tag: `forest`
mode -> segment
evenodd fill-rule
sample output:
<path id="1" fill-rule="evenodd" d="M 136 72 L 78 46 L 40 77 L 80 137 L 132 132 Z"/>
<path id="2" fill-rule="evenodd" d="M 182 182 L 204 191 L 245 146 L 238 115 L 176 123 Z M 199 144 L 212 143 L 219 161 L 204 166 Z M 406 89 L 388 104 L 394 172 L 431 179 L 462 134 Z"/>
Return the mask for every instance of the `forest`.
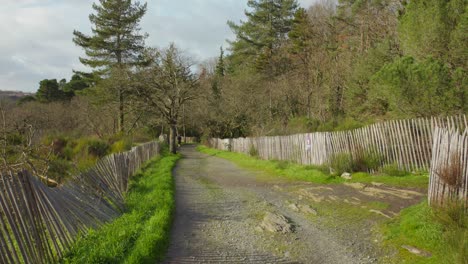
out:
<path id="1" fill-rule="evenodd" d="M 18 101 L 2 100 L 0 104 L 1 143 L 2 147 L 0 171 L 26 169 L 58 183 L 74 173 L 88 168 L 105 155 L 126 150 L 140 142 L 145 142 L 162 134 L 170 134 L 171 150 L 175 151 L 175 135 L 193 136 L 199 139 L 256 136 L 285 135 L 304 132 L 347 130 L 390 119 L 455 115 L 468 113 L 468 86 L 467 73 L 468 51 L 468 6 L 466 0 L 338 0 L 321 0 L 304 10 L 295 0 L 248 0 L 245 12 L 245 20 L 226 22 L 236 37 L 225 48 L 220 45 L 219 56 L 206 61 L 198 62 L 172 42 L 162 49 L 151 47 L 145 43 L 148 36 L 139 25 L 147 10 L 146 4 L 128 0 L 115 1 L 101 0 L 93 5 L 94 12 L 89 17 L 93 29 L 91 36 L 76 30 L 69 39 L 85 51 L 80 61 L 90 68 L 89 72 L 75 72 L 70 80 L 47 79 L 40 81 L 37 92 Z"/>

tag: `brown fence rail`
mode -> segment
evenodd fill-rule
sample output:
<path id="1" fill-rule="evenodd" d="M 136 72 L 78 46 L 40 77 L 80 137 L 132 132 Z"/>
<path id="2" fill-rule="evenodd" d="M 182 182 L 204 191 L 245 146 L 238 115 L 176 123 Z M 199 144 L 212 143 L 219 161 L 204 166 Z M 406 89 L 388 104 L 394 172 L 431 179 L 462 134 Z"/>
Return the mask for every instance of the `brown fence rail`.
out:
<path id="1" fill-rule="evenodd" d="M 227 139 L 209 139 L 210 146 L 219 149 L 249 154 L 253 148 L 261 159 L 286 160 L 308 165 L 324 165 L 335 155 L 345 153 L 352 155 L 359 155 L 363 152 L 371 152 L 382 157 L 382 165 L 396 164 L 399 168 L 409 171 L 418 170 L 429 170 L 432 156 L 432 144 L 435 127 L 445 127 L 449 129 L 457 129 L 464 130 L 468 125 L 466 116 L 462 115 L 448 118 L 423 118 L 407 120 L 398 120 L 375 124 L 355 130 L 339 132 L 322 132 L 285 136 Z"/>
<path id="2" fill-rule="evenodd" d="M 159 154 L 160 149 L 158 143 L 152 142 L 134 148 L 128 152 L 110 155 L 99 161 L 95 167 L 86 172 L 76 176 L 65 184 L 56 188 L 50 188 L 44 185 L 39 179 L 24 171 L 17 174 L 9 173 L 0 173 L 0 263 L 47 263 L 56 262 L 71 244 L 79 232 L 85 232 L 88 228 L 97 227 L 119 216 L 125 208 L 124 201 L 124 195 L 128 188 L 129 179 L 145 162 Z"/>
<path id="3" fill-rule="evenodd" d="M 431 168 L 431 174 L 429 190 L 429 203 L 432 205 L 443 206 L 448 203 L 461 202 L 468 206 L 468 128 L 462 134 L 458 131 L 450 129 L 436 128 L 434 132 L 433 153 Z"/>

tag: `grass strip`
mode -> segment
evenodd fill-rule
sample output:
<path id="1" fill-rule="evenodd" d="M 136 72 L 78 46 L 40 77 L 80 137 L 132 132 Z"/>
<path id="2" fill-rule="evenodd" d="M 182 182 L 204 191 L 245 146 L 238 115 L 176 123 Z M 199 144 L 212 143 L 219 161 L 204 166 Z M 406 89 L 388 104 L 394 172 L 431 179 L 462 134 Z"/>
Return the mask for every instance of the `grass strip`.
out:
<path id="1" fill-rule="evenodd" d="M 468 263 L 468 216 L 462 205 L 453 205 L 443 209 L 432 208 L 425 202 L 402 210 L 398 217 L 382 225 L 382 232 L 384 235 L 384 245 L 390 248 L 396 249 L 397 255 L 392 257 L 391 263 L 426 263 L 443 264 Z M 411 253 L 401 246 L 411 246 L 428 252 L 433 256 L 429 257 L 419 256 Z"/>
<path id="2" fill-rule="evenodd" d="M 332 176 L 320 168 L 312 166 L 306 166 L 284 161 L 263 160 L 244 154 L 213 149 L 200 145 L 197 150 L 206 154 L 226 159 L 233 162 L 243 168 L 259 171 L 263 171 L 272 176 L 278 176 L 292 180 L 297 180 L 321 184 L 337 184 L 347 182 L 351 182 L 368 183 L 377 182 L 396 187 L 413 187 L 427 189 L 429 181 L 428 175 L 416 175 L 410 174 L 403 176 L 373 175 L 366 173 L 359 172 L 352 175 L 352 180 L 346 180 L 340 177 Z"/>
<path id="3" fill-rule="evenodd" d="M 151 160 L 148 165 L 133 178 L 126 199 L 127 211 L 120 217 L 96 230 L 92 230 L 79 237 L 68 253 L 62 259 L 61 263 L 155 263 L 163 259 L 168 247 L 173 214 L 175 208 L 174 195 L 174 183 L 172 175 L 172 170 L 180 156 L 164 153 L 161 157 Z"/>

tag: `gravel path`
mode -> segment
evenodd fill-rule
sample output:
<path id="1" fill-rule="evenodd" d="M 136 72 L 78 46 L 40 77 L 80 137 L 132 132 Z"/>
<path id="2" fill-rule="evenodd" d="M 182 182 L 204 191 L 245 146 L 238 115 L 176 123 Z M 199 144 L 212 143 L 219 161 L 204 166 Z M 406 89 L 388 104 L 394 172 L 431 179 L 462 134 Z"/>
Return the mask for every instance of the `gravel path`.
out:
<path id="1" fill-rule="evenodd" d="M 264 178 L 258 173 L 241 169 L 229 161 L 199 153 L 193 146 L 184 146 L 181 151 L 184 158 L 180 161 L 175 169 L 176 193 L 176 213 L 171 238 L 171 243 L 165 263 L 319 263 L 374 263 L 379 254 L 370 240 L 370 230 L 363 230 L 359 227 L 350 232 L 347 227 L 341 224 L 340 228 L 326 228 L 318 221 L 313 221 L 310 215 L 291 207 L 291 201 L 297 201 L 297 191 L 292 191 L 312 186 L 306 183 L 288 182 L 277 178 Z M 272 233 L 258 228 L 267 212 L 283 215 L 294 225 L 294 233 Z"/>

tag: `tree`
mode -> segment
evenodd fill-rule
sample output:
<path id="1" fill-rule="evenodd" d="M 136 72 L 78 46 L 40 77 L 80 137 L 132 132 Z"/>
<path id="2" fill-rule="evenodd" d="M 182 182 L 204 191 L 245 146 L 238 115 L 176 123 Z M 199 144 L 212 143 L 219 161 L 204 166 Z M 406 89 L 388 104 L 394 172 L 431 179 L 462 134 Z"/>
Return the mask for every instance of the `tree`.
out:
<path id="1" fill-rule="evenodd" d="M 232 54 L 231 59 L 234 64 L 240 65 L 247 63 L 260 71 L 265 71 L 270 72 L 274 70 L 273 57 L 285 44 L 287 40 L 288 34 L 292 27 L 294 15 L 298 7 L 297 0 L 249 0 L 247 4 L 251 11 L 244 11 L 248 21 L 242 21 L 238 24 L 228 20 L 228 25 L 236 35 L 236 40 L 231 42 L 230 41 Z"/>
<path id="2" fill-rule="evenodd" d="M 421 60 L 429 57 L 433 57 L 439 59 L 445 59 L 449 50 L 450 40 L 452 33 L 458 35 L 462 25 L 458 26 L 460 24 L 466 23 L 466 16 L 463 16 L 467 9 L 467 0 L 417 0 L 408 2 L 404 15 L 400 18 L 399 33 L 402 47 L 405 54 Z M 466 43 L 463 43 L 461 47 L 466 49 Z M 451 38 L 457 38 L 455 35 Z M 466 35 L 466 27 L 464 32 Z"/>
<path id="3" fill-rule="evenodd" d="M 59 84 L 56 79 L 46 79 L 39 82 L 40 86 L 36 94 L 36 97 L 38 101 L 46 103 L 64 100 L 66 97 L 65 93 L 61 90 L 59 88 Z"/>
<path id="4" fill-rule="evenodd" d="M 307 100 L 306 104 L 307 110 L 307 117 L 310 119 L 311 115 L 313 88 L 313 81 L 311 75 L 311 57 L 313 52 L 318 50 L 317 44 L 316 46 L 314 42 L 316 38 L 314 30 L 307 12 L 304 8 L 299 8 L 296 13 L 293 22 L 294 22 L 291 30 L 289 33 L 290 43 L 291 41 L 290 52 L 298 57 L 301 65 L 300 66 L 303 83 L 303 87 L 307 90 Z"/>
<path id="5" fill-rule="evenodd" d="M 71 93 L 75 96 L 76 92 L 81 91 L 91 86 L 89 82 L 83 74 L 79 73 L 75 73 L 72 77 L 70 81 L 63 86 L 63 90 L 66 92 Z"/>
<path id="6" fill-rule="evenodd" d="M 455 113 L 459 110 L 460 105 L 459 101 L 464 99 L 457 97 L 451 83 L 452 83 L 448 67 L 440 61 L 430 58 L 421 62 L 417 62 L 413 57 L 404 57 L 386 65 L 377 73 L 372 78 L 371 83 L 374 87 L 372 97 L 375 99 L 388 102 L 388 111 L 394 113 L 398 117 L 428 117 L 443 114 L 447 115 Z"/>
<path id="7" fill-rule="evenodd" d="M 164 118 L 170 128 L 170 151 L 176 154 L 176 141 L 177 127 L 181 111 L 186 102 L 191 101 L 197 97 L 199 84 L 198 78 L 191 70 L 192 65 L 189 59 L 184 57 L 175 45 L 171 44 L 168 48 L 160 52 L 154 52 L 152 64 L 135 75 L 136 91 L 136 95 L 145 104 Z"/>
<path id="8" fill-rule="evenodd" d="M 133 0 L 99 0 L 99 4 L 94 3 L 92 6 L 96 13 L 89 16 L 90 22 L 94 25 L 91 36 L 87 35 L 75 30 L 73 42 L 85 50 L 87 58 L 79 58 L 83 64 L 91 67 L 98 73 L 102 75 L 108 74 L 111 69 L 115 67 L 121 69 L 128 67 L 137 66 L 145 63 L 144 56 L 146 34 L 141 34 L 139 24 L 147 9 L 146 3 L 142 5 L 138 1 L 133 3 Z M 121 86 L 117 90 L 117 100 L 119 103 L 119 130 L 124 131 L 125 111 L 125 101 L 129 92 L 125 87 Z"/>
<path id="9" fill-rule="evenodd" d="M 226 70 L 224 58 L 224 52 L 223 47 L 220 47 L 220 55 L 217 62 L 216 67 L 216 75 L 219 77 L 224 77 L 226 73 Z"/>

